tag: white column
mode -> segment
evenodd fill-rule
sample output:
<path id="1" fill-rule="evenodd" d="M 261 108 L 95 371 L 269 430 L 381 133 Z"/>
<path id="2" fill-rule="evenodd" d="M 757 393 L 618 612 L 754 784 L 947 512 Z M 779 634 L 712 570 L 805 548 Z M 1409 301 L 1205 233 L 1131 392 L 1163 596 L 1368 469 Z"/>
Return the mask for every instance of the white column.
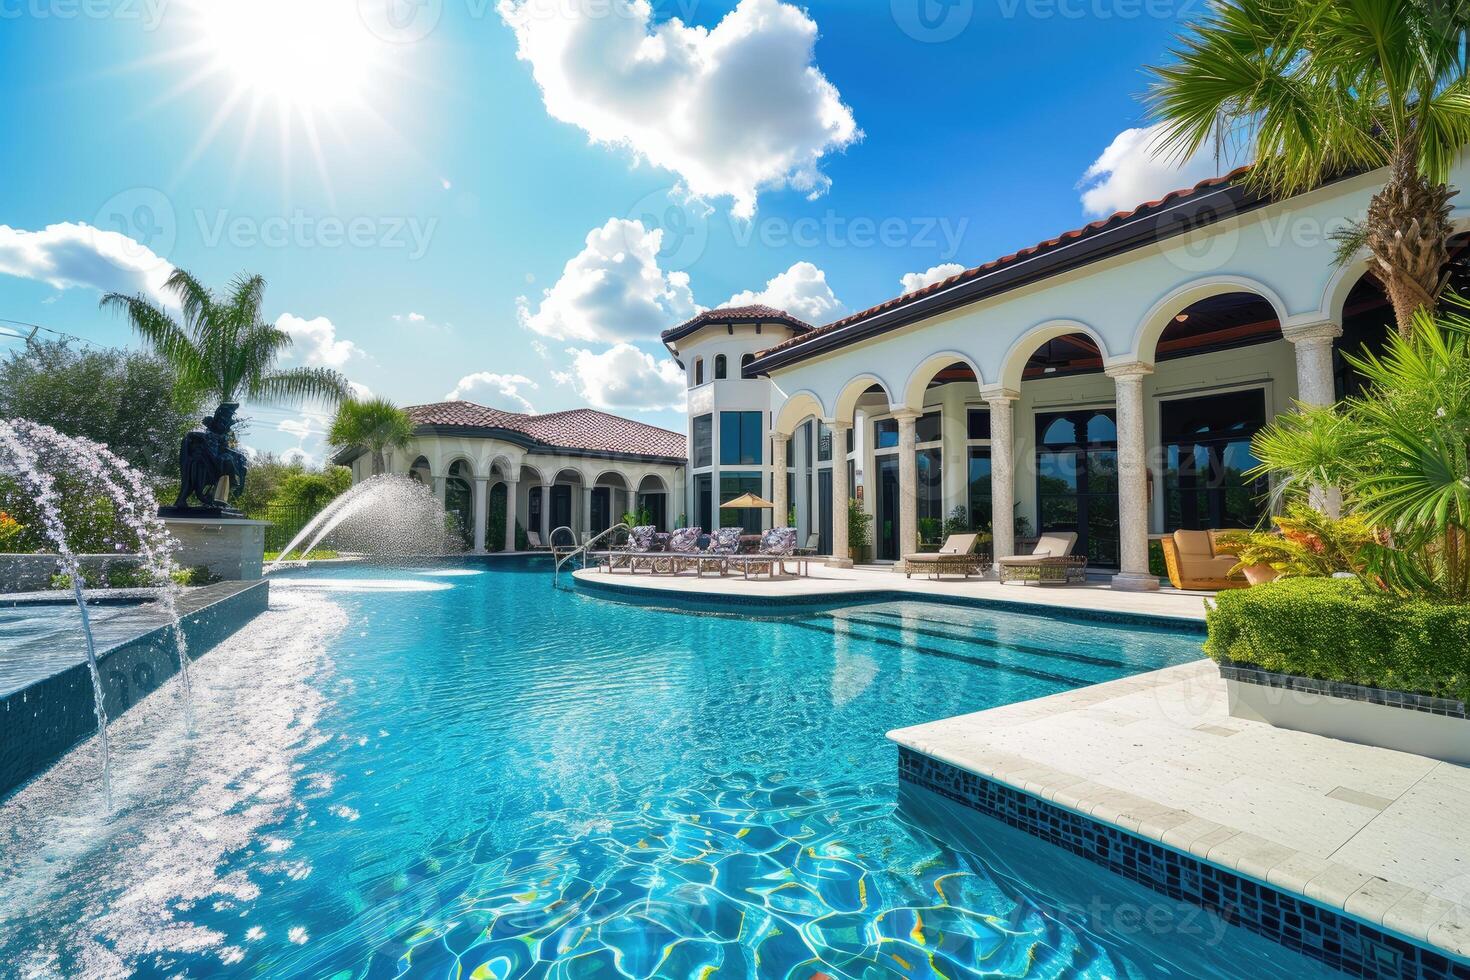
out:
<path id="1" fill-rule="evenodd" d="M 848 485 L 848 467 L 845 449 L 851 428 L 849 423 L 833 421 L 828 423 L 832 431 L 833 446 L 832 491 L 832 556 L 828 564 L 832 567 L 847 568 L 852 567 L 849 542 L 848 514 L 851 491 Z"/>
<path id="2" fill-rule="evenodd" d="M 440 505 L 443 506 L 446 502 L 447 479 L 443 476 L 433 476 L 434 493 Z"/>
<path id="3" fill-rule="evenodd" d="M 900 565 L 904 556 L 917 552 L 917 486 L 916 423 L 920 413 L 909 410 L 904 410 L 893 414 L 899 425 L 899 483 L 900 513 L 897 555 Z"/>
<path id="4" fill-rule="evenodd" d="M 1154 371 L 1152 365 L 1141 362 L 1129 362 L 1107 367 L 1106 374 L 1114 379 L 1116 416 L 1120 555 L 1120 572 L 1111 579 L 1113 589 L 1133 591 L 1150 591 L 1159 589 L 1159 580 L 1149 572 L 1148 549 L 1148 487 L 1149 479 L 1143 387 L 1143 379 Z"/>
<path id="5" fill-rule="evenodd" d="M 474 477 L 472 487 L 473 529 L 473 551 L 478 554 L 483 554 L 485 550 L 488 509 L 488 477 Z"/>
<path id="6" fill-rule="evenodd" d="M 787 480 L 787 437 L 784 433 L 772 432 L 771 500 L 774 504 L 772 516 L 772 527 L 786 526 L 790 503 L 788 499 Z"/>
<path id="7" fill-rule="evenodd" d="M 541 484 L 542 504 L 540 518 L 540 535 L 544 546 L 550 546 L 550 535 L 551 529 L 550 520 L 552 484 Z"/>
<path id="8" fill-rule="evenodd" d="M 1283 328 L 1283 336 L 1294 345 L 1298 384 L 1298 401 L 1305 405 L 1316 407 L 1330 406 L 1336 403 L 1336 388 L 1332 355 L 1334 342 L 1343 332 L 1339 325 L 1330 321 L 1319 322 Z M 1312 506 L 1335 517 L 1339 516 L 1341 509 L 1341 493 L 1336 487 L 1313 487 L 1309 496 Z"/>
<path id="9" fill-rule="evenodd" d="M 506 501 L 504 551 L 513 553 L 516 549 L 516 533 L 518 502 L 518 481 L 507 479 L 506 484 Z"/>
<path id="10" fill-rule="evenodd" d="M 593 533 L 592 520 L 592 502 L 593 488 L 585 485 L 582 488 L 582 514 L 580 530 L 583 536 L 589 536 Z"/>
<path id="11" fill-rule="evenodd" d="M 997 558 L 1015 555 L 1014 515 L 1015 499 L 1013 415 L 1014 402 L 1020 397 L 1017 391 L 1001 388 L 986 388 L 983 393 L 990 410 L 992 497 L 992 555 Z"/>

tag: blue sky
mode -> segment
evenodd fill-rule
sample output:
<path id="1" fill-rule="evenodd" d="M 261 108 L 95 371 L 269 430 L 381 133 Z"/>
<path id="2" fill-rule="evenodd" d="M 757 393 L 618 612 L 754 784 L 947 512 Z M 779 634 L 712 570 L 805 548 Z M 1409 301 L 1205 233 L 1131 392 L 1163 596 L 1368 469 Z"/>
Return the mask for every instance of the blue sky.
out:
<path id="1" fill-rule="evenodd" d="M 43 325 L 103 344 L 134 344 L 126 324 L 96 309 L 101 288 L 152 293 L 175 265 L 221 286 L 241 271 L 268 279 L 266 314 L 298 337 L 294 363 L 330 364 L 367 389 L 406 405 L 458 396 L 503 408 L 547 412 L 588 404 L 681 430 L 680 387 L 656 335 L 699 308 L 753 298 L 822 322 L 891 297 L 943 264 L 974 265 L 1213 173 L 1213 160 L 1192 160 L 1179 172 L 1146 152 L 1142 65 L 1159 59 L 1201 0 L 821 0 L 798 7 L 772 0 L 667 0 L 647 9 L 619 0 L 198 0 L 0 0 L 0 129 L 7 137 L 0 192 L 0 318 Z M 250 406 L 249 446 L 322 458 L 321 415 L 301 408 Z"/>

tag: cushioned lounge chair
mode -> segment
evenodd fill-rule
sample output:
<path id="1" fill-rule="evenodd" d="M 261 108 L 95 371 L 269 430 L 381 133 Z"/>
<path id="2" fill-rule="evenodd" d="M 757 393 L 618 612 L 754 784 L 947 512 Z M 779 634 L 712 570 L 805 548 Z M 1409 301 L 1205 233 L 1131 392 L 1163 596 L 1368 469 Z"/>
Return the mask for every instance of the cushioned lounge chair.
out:
<path id="1" fill-rule="evenodd" d="M 1216 531 L 1192 530 L 1178 530 L 1161 540 L 1169 580 L 1176 589 L 1210 591 L 1249 587 L 1249 582 L 1242 574 L 1232 575 L 1231 571 L 1238 562 L 1237 556 L 1222 548 L 1216 539 Z"/>
<path id="2" fill-rule="evenodd" d="M 701 527 L 680 528 L 671 533 L 667 543 L 667 549 L 662 567 L 666 567 L 675 574 L 690 566 L 700 553 L 698 543 L 704 532 Z"/>
<path id="3" fill-rule="evenodd" d="M 719 575 L 725 574 L 729 567 L 729 560 L 737 557 L 743 529 L 739 527 L 727 527 L 716 530 L 711 537 L 709 547 L 702 552 L 697 552 L 694 564 L 697 575 L 701 576 L 707 570 Z"/>
<path id="4" fill-rule="evenodd" d="M 797 575 L 806 575 L 809 569 L 810 557 L 796 554 L 797 531 L 786 526 L 767 530 L 761 537 L 759 550 L 756 554 L 737 555 L 727 560 L 727 568 L 740 570 L 745 578 L 749 578 L 752 573 L 774 575 L 778 573 L 783 575 L 788 574 L 787 565 L 792 564 Z"/>
<path id="5" fill-rule="evenodd" d="M 532 550 L 547 550 L 547 546 L 543 544 L 540 538 L 539 532 L 527 530 L 526 534 L 528 542 Z"/>
<path id="6" fill-rule="evenodd" d="M 651 558 L 653 554 L 653 544 L 657 529 L 653 526 L 640 526 L 630 529 L 628 539 L 622 546 L 611 548 L 599 554 L 604 570 L 611 571 L 620 568 L 626 568 L 633 572 L 637 571 L 639 559 Z"/>
<path id="7" fill-rule="evenodd" d="M 926 573 L 936 580 L 943 574 L 962 574 L 966 579 L 974 574 L 984 574 L 990 565 L 987 559 L 974 553 L 980 535 L 973 533 L 950 535 L 936 553 L 923 553 L 908 555 L 904 557 L 904 570 L 906 577 L 911 577 L 914 572 Z"/>
<path id="8" fill-rule="evenodd" d="M 1072 555 L 1078 536 L 1076 532 L 1054 532 L 1041 535 L 1032 554 L 997 558 L 996 565 L 1002 582 L 1020 581 L 1041 584 L 1062 584 L 1085 581 L 1087 557 Z"/>

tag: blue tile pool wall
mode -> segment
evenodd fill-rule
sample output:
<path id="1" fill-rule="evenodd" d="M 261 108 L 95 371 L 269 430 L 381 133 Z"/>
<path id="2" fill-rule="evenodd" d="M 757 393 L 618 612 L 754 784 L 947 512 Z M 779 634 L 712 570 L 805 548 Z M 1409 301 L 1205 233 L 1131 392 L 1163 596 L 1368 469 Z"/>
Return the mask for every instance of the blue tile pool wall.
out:
<path id="1" fill-rule="evenodd" d="M 80 662 L 0 699 L 0 798 L 44 770 L 96 730 L 93 692 L 87 663 Z M 116 718 L 172 678 L 178 671 L 177 651 L 171 627 L 153 627 L 137 636 L 98 652 L 106 712 L 110 719 Z M 196 610 L 186 612 L 183 619 L 191 660 L 200 657 L 267 607 L 269 585 L 263 581 L 235 591 Z"/>
<path id="2" fill-rule="evenodd" d="M 1439 980 L 1470 980 L 1470 966 L 1291 895 L 970 772 L 900 746 L 899 753 L 900 778 L 1090 860 L 1176 900 L 1200 905 L 1231 923 L 1243 927 L 1355 977 Z"/>

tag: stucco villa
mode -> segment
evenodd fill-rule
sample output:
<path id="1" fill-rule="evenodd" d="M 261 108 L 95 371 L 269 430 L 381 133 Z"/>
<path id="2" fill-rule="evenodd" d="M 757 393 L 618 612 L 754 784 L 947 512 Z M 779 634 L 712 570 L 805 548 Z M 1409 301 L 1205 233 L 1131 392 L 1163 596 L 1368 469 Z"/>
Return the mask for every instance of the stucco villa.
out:
<path id="1" fill-rule="evenodd" d="M 844 501 L 854 497 L 874 517 L 875 559 L 899 559 L 960 506 L 973 526 L 992 530 L 994 554 L 1014 554 L 1018 535 L 1074 530 L 1092 568 L 1110 570 L 1115 588 L 1157 589 L 1148 558 L 1149 537 L 1178 530 L 1252 526 L 1264 515 L 1269 487 L 1248 479 L 1251 435 L 1297 402 L 1322 405 L 1352 391 L 1359 381 L 1341 354 L 1380 344 L 1393 315 L 1363 256 L 1344 266 L 1335 262 L 1333 232 L 1363 215 L 1383 172 L 1355 175 L 1283 201 L 1248 192 L 1236 171 L 1106 218 L 818 328 L 765 306 L 709 311 L 663 334 L 665 344 L 687 373 L 689 387 L 687 513 L 701 527 L 770 522 L 770 512 L 720 512 L 719 504 L 749 490 L 770 497 L 779 521 L 792 510 L 801 536 L 819 533 L 822 552 L 845 564 L 849 553 Z M 1453 276 L 1464 291 L 1470 208 L 1457 210 Z M 1450 183 L 1470 185 L 1470 165 L 1462 157 Z"/>
<path id="2" fill-rule="evenodd" d="M 386 453 L 386 472 L 410 476 L 432 486 L 449 513 L 457 515 L 473 551 L 516 550 L 516 525 L 538 533 L 544 543 L 555 528 L 571 527 L 579 540 L 616 524 L 632 509 L 647 509 L 659 527 L 669 529 L 680 515 L 677 502 L 684 499 L 685 437 L 681 434 L 590 409 L 535 415 L 504 412 L 461 400 L 406 408 L 416 427 L 408 447 Z M 352 468 L 354 483 L 372 477 L 371 456 L 358 449 L 344 449 L 332 461 Z M 486 542 L 492 522 L 502 539 Z"/>

